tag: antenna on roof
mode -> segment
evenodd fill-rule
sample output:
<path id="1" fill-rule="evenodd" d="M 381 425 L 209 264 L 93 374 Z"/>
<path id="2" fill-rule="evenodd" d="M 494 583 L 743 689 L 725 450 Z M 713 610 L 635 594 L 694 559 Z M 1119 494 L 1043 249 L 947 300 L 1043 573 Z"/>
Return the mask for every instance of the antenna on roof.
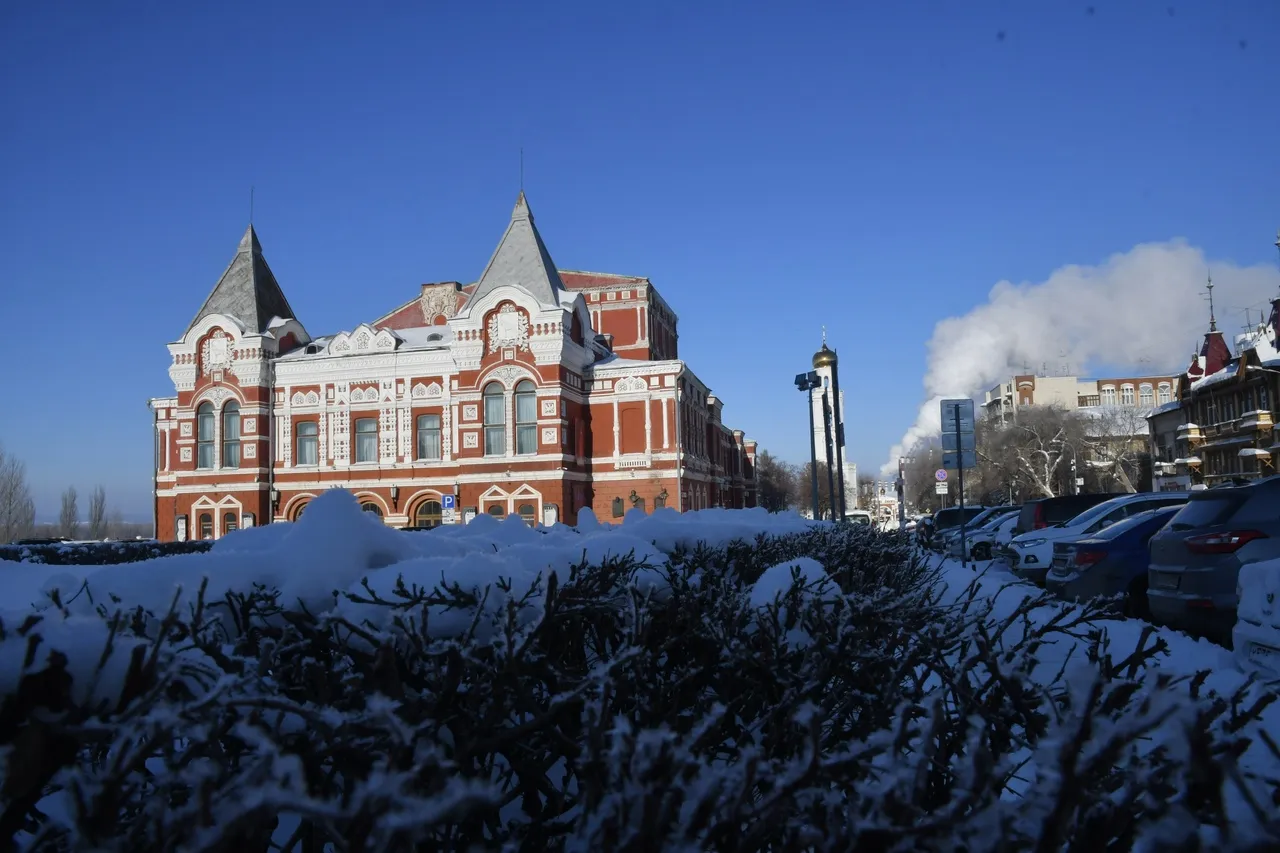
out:
<path id="1" fill-rule="evenodd" d="M 251 184 L 250 200 L 249 223 L 251 225 L 253 224 L 254 210 L 254 188 Z"/>
<path id="2" fill-rule="evenodd" d="M 1215 311 L 1214 312 L 1213 293 L 1212 293 L 1214 286 L 1210 273 L 1207 279 L 1207 289 L 1206 291 L 1209 303 L 1210 311 L 1210 332 L 1217 331 Z"/>

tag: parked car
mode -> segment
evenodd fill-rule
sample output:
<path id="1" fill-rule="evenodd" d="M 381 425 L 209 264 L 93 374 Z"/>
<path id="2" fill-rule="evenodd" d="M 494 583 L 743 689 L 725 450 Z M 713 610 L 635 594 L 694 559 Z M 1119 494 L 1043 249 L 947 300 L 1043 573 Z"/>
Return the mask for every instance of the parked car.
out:
<path id="1" fill-rule="evenodd" d="M 930 546 L 936 550 L 941 550 L 942 534 L 953 528 L 958 529 L 961 519 L 961 507 L 950 507 L 936 511 L 933 516 L 933 528 Z M 964 520 L 967 525 L 989 508 L 980 505 L 978 506 L 965 506 L 963 510 Z"/>
<path id="2" fill-rule="evenodd" d="M 1014 532 L 1015 536 L 1036 530 L 1058 525 L 1069 520 L 1090 508 L 1120 495 L 1109 493 L 1090 493 L 1037 499 L 1024 503 L 1021 508 L 1020 518 Z"/>
<path id="3" fill-rule="evenodd" d="M 962 558 L 967 553 L 968 559 L 979 560 L 987 560 L 992 559 L 999 544 L 1011 538 L 1012 531 L 1018 520 L 1017 508 L 1010 508 L 1016 511 L 999 514 L 989 518 L 985 524 L 978 528 L 966 531 L 963 547 L 959 535 L 949 540 L 948 551 L 951 557 Z"/>
<path id="4" fill-rule="evenodd" d="M 1147 510 L 1187 502 L 1189 492 L 1162 492 L 1158 493 L 1138 493 L 1115 497 L 1091 507 L 1072 518 L 1053 527 L 1043 528 L 1014 536 L 1005 552 L 1013 574 L 1043 586 L 1051 562 L 1054 542 L 1070 539 L 1085 538 L 1133 514 Z"/>
<path id="5" fill-rule="evenodd" d="M 1230 645 L 1238 605 L 1237 588 L 1241 566 L 1280 557 L 1280 476 L 1274 476 L 1246 485 L 1192 492 L 1187 504 L 1151 542 L 1148 597 L 1154 622 Z"/>
<path id="6" fill-rule="evenodd" d="M 1101 596 L 1126 595 L 1125 612 L 1128 616 L 1149 619 L 1147 592 L 1150 539 L 1180 511 L 1181 504 L 1136 513 L 1101 530 L 1089 537 L 1053 543 L 1054 553 L 1045 585 L 1049 591 L 1071 600 L 1086 600 Z"/>
<path id="7" fill-rule="evenodd" d="M 998 517 L 1002 517 L 1009 514 L 1017 513 L 1019 507 L 1013 506 L 993 506 L 985 509 L 965 521 L 966 533 L 972 532 L 986 525 Z M 957 522 L 957 525 L 946 529 L 942 535 L 941 548 L 945 551 L 949 550 L 950 546 L 960 538 L 960 526 Z"/>
<path id="8" fill-rule="evenodd" d="M 1233 644 L 1238 661 L 1247 666 L 1255 667 L 1274 677 L 1280 677 L 1280 560 L 1271 560 L 1241 565 L 1237 590 L 1238 618 L 1233 631 Z"/>
<path id="9" fill-rule="evenodd" d="M 864 525 L 869 526 L 872 524 L 872 516 L 870 512 L 858 510 L 852 510 L 845 513 L 844 520 L 849 523 Z"/>

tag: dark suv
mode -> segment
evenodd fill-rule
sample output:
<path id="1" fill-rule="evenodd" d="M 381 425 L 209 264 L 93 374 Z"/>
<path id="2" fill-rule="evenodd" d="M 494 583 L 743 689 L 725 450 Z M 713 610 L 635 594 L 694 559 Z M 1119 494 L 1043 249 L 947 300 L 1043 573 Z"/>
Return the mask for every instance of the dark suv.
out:
<path id="1" fill-rule="evenodd" d="M 1054 526 L 1071 519 L 1093 506 L 1119 496 L 1119 493 L 1102 493 L 1098 494 L 1081 494 L 1038 499 L 1024 503 L 1021 508 L 1019 518 L 1011 532 L 1014 537 L 1031 531 Z"/>

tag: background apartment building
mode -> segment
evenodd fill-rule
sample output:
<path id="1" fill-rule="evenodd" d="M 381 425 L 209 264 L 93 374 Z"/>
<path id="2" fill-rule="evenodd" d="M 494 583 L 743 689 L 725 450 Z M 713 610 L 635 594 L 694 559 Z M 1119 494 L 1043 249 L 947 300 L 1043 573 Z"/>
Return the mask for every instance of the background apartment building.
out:
<path id="1" fill-rule="evenodd" d="M 987 415 L 1001 419 L 1014 417 L 1018 408 L 1033 405 L 1056 405 L 1068 410 L 1119 405 L 1135 406 L 1148 409 L 1168 403 L 1177 398 L 1178 378 L 1170 376 L 1128 377 L 1085 379 L 1074 376 L 1039 376 L 1032 374 L 1016 375 L 985 392 L 983 407 Z"/>

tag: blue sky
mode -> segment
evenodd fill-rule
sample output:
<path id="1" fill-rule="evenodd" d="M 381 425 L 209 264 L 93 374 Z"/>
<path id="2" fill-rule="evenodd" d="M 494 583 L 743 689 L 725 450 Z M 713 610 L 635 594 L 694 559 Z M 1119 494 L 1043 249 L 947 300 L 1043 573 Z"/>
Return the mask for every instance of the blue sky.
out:
<path id="1" fill-rule="evenodd" d="M 1238 264 L 1275 263 L 1271 239 L 1280 223 L 1280 4 L 1271 1 L 1198 3 L 599 3 L 330 3 L 6 3 L 0 13 L 0 103 L 8 119 L 0 129 L 0 242 L 6 261 L 2 301 L 0 443 L 26 461 L 43 518 L 54 514 L 59 490 L 102 483 L 127 513 L 149 515 L 150 440 L 146 398 L 169 392 L 165 343 L 179 335 L 230 258 L 248 217 L 249 186 L 256 186 L 255 222 L 274 271 L 312 334 L 349 329 L 410 297 L 422 280 L 475 279 L 500 235 L 517 190 L 520 146 L 525 147 L 525 188 L 558 265 L 649 276 L 680 315 L 681 355 L 726 402 L 725 417 L 783 457 L 806 457 L 805 408 L 790 379 L 807 364 L 825 323 L 843 358 L 852 456 L 873 468 L 917 415 L 928 340 L 937 320 L 974 309 L 997 280 L 1042 281 L 1063 264 L 1093 264 L 1142 242 L 1179 237 Z"/>

